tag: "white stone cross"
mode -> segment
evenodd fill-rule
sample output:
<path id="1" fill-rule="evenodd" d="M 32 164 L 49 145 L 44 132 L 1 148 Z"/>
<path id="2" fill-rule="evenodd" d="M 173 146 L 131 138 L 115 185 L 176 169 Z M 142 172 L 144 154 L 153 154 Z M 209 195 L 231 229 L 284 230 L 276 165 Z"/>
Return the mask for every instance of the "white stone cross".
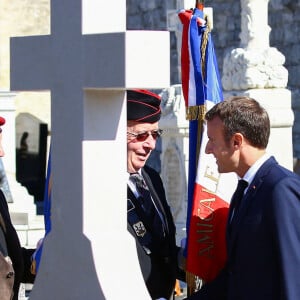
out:
<path id="1" fill-rule="evenodd" d="M 157 88 L 169 86 L 169 32 L 126 31 L 126 1 L 72 0 L 51 0 L 51 35 L 11 38 L 11 91 L 32 90 L 50 90 L 52 103 L 51 114 L 52 148 L 52 230 L 45 240 L 43 255 L 39 272 L 29 299 L 127 299 L 149 299 L 138 264 L 133 238 L 127 233 L 126 192 L 126 89 L 135 87 L 140 88 Z"/>

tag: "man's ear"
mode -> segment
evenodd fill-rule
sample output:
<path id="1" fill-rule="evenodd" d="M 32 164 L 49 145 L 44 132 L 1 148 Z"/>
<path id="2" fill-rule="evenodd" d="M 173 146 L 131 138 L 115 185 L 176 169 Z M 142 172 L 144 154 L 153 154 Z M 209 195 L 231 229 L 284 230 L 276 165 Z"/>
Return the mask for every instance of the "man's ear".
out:
<path id="1" fill-rule="evenodd" d="M 242 144 L 243 140 L 243 135 L 239 133 L 235 133 L 232 138 L 233 140 L 233 144 L 235 148 L 240 148 Z"/>

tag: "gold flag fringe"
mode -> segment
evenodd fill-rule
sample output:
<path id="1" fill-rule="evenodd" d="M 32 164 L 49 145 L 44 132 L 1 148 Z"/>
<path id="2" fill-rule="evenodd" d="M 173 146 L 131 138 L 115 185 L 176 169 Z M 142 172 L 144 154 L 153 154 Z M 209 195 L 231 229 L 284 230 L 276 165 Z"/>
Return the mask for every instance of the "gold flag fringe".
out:
<path id="1" fill-rule="evenodd" d="M 186 109 L 186 115 L 187 120 L 194 121 L 198 121 L 197 128 L 198 126 L 198 131 L 199 133 L 197 137 L 196 156 L 197 158 L 196 163 L 194 167 L 197 169 L 198 164 L 198 160 L 200 152 L 200 148 L 202 139 L 203 124 L 206 111 L 206 106 L 204 105 L 201 105 L 197 106 L 191 106 Z"/>
<path id="2" fill-rule="evenodd" d="M 203 121 L 206 111 L 206 106 L 204 105 L 199 105 L 195 106 L 190 106 L 186 108 L 186 119 L 190 121 L 197 120 Z"/>

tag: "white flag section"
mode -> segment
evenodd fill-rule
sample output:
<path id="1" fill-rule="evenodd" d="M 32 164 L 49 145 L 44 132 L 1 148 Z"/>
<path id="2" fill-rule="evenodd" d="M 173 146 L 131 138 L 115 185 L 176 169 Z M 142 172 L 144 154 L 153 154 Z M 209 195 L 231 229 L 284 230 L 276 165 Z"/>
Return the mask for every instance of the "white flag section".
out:
<path id="1" fill-rule="evenodd" d="M 201 141 L 200 156 L 198 162 L 198 166 L 196 179 L 196 183 L 202 186 L 210 191 L 214 193 L 220 198 L 230 204 L 231 197 L 237 185 L 237 175 L 234 173 L 225 173 L 219 174 L 217 165 L 215 157 L 211 154 L 206 154 L 205 150 L 208 139 L 207 134 L 207 127 L 205 123 L 203 126 L 202 143 Z"/>

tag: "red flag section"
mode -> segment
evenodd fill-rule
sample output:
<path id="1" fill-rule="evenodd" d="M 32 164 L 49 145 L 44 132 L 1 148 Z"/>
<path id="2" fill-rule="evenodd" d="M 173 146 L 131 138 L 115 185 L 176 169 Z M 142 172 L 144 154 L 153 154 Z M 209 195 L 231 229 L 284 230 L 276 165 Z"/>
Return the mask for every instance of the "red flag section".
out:
<path id="1" fill-rule="evenodd" d="M 213 280 L 224 266 L 226 261 L 226 242 L 225 237 L 229 207 L 229 203 L 236 184 L 237 176 L 233 173 L 222 174 L 218 173 L 216 162 L 214 157 L 205 153 L 205 148 L 207 141 L 206 125 L 204 123 L 203 130 L 202 139 L 196 178 L 194 186 L 192 207 L 189 228 L 187 255 L 187 271 L 198 276 L 206 282 Z M 208 108 L 214 104 L 207 101 Z"/>
<path id="2" fill-rule="evenodd" d="M 192 214 L 190 222 L 190 235 L 189 237 L 192 242 L 188 243 L 188 249 L 187 270 L 193 274 L 197 275 L 206 282 L 213 280 L 224 265 L 226 260 L 226 247 L 225 236 L 226 224 L 228 213 L 228 203 L 227 203 L 215 194 L 209 191 L 204 187 L 198 184 L 195 184 L 194 195 L 194 201 L 192 210 Z"/>

